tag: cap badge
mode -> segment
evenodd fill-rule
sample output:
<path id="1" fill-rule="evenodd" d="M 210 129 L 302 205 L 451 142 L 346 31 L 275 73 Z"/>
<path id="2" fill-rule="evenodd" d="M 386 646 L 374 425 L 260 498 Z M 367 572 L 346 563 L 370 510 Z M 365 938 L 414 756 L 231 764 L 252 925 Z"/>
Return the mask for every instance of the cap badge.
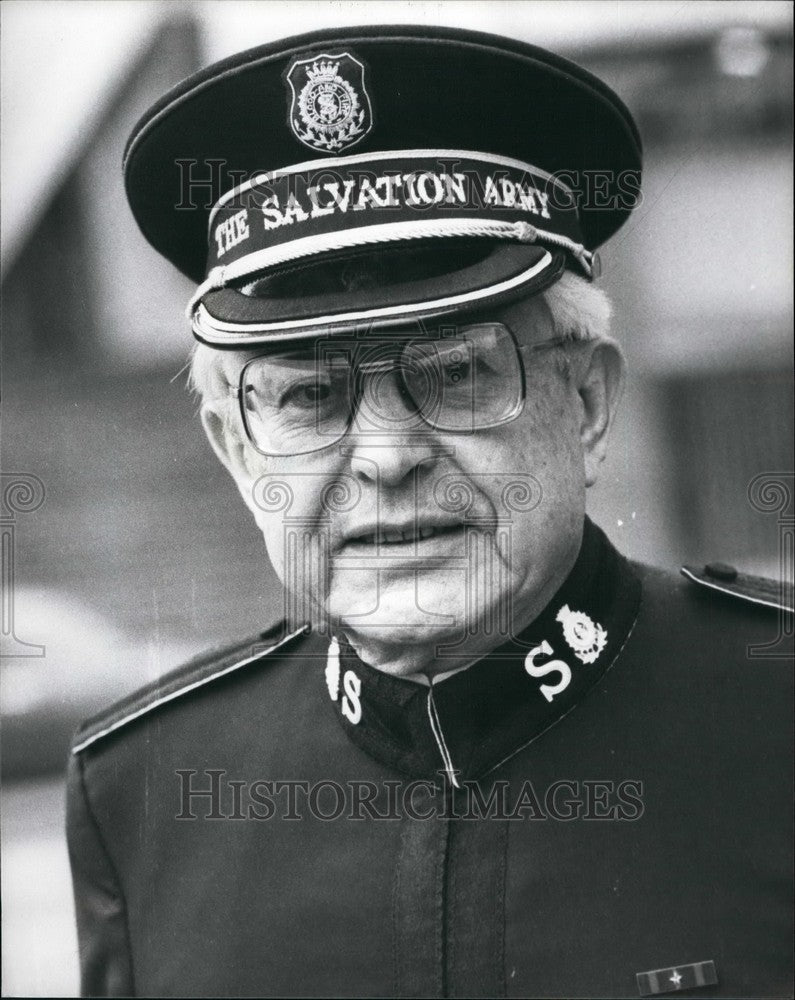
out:
<path id="1" fill-rule="evenodd" d="M 308 147 L 322 152 L 333 153 L 353 145 L 362 139 L 373 127 L 372 111 L 364 80 L 365 66 L 348 53 L 331 55 L 325 54 L 294 61 L 286 76 L 291 92 L 289 119 L 292 130 L 298 139 Z"/>
<path id="2" fill-rule="evenodd" d="M 607 633 L 599 624 L 594 622 L 586 613 L 571 610 L 568 605 L 564 605 L 557 614 L 556 620 L 562 624 L 564 636 L 567 642 L 581 662 L 588 664 L 595 662 L 605 646 L 607 639 Z"/>

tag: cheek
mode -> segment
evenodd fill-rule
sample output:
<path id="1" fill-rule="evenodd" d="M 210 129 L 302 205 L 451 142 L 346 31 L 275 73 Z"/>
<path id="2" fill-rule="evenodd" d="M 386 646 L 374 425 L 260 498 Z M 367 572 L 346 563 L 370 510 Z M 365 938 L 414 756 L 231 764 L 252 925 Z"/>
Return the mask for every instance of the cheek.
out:
<path id="1" fill-rule="evenodd" d="M 546 405 L 527 415 L 527 419 L 515 428 L 514 448 L 519 464 L 529 469 L 539 481 L 548 497 L 560 500 L 572 489 L 577 490 L 577 484 L 583 474 L 582 458 L 578 429 L 570 408 L 564 405 L 562 401 L 556 401 L 556 405 Z"/>
<path id="2" fill-rule="evenodd" d="M 514 430 L 517 463 L 531 474 L 536 492 L 532 508 L 515 514 L 513 520 L 514 557 L 535 582 L 547 578 L 555 567 L 562 564 L 569 558 L 572 539 L 578 539 L 585 511 L 585 477 L 576 406 L 562 391 L 545 395 L 541 404 L 529 404 Z"/>
<path id="3" fill-rule="evenodd" d="M 584 469 L 575 401 L 570 400 L 562 388 L 556 391 L 550 390 L 527 399 L 523 413 L 512 423 L 460 442 L 457 450 L 459 469 L 481 489 L 497 518 L 509 527 L 510 542 L 504 556 L 521 578 L 526 575 L 528 568 L 551 564 L 562 557 L 571 537 L 577 534 L 584 515 L 585 503 Z"/>
<path id="4" fill-rule="evenodd" d="M 582 454 L 576 408 L 563 387 L 553 384 L 528 395 L 523 412 L 516 420 L 492 431 L 481 432 L 468 439 L 458 439 L 456 449 L 463 472 L 499 474 L 499 478 L 486 477 L 484 483 L 492 478 L 500 490 L 486 489 L 494 504 L 502 499 L 501 493 L 506 481 L 515 476 L 518 482 L 530 483 L 542 491 L 542 495 L 561 499 L 560 494 L 572 490 L 577 494 L 583 474 Z"/>
<path id="5" fill-rule="evenodd" d="M 249 471 L 252 479 L 251 492 L 255 519 L 264 539 L 269 557 L 278 575 L 284 581 L 285 564 L 298 556 L 298 547 L 314 549 L 321 545 L 330 507 L 337 495 L 333 487 L 339 476 L 339 457 L 333 454 L 320 453 L 290 458 L 270 458 L 254 453 L 254 458 L 249 460 Z"/>

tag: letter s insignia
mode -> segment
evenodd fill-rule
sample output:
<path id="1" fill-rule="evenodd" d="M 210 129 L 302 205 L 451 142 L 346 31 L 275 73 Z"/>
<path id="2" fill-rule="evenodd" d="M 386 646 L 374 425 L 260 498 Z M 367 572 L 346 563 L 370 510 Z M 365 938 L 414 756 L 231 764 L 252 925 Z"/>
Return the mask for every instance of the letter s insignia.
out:
<path id="1" fill-rule="evenodd" d="M 527 655 L 525 662 L 525 670 L 530 676 L 538 678 L 546 676 L 551 673 L 556 672 L 560 673 L 561 677 L 560 681 L 554 685 L 541 684 L 540 691 L 547 701 L 551 703 L 555 697 L 568 687 L 572 676 L 570 667 L 562 660 L 552 660 L 539 666 L 534 662 L 537 657 L 543 655 L 548 656 L 553 654 L 553 649 L 545 639 L 540 645 L 533 648 Z"/>
<path id="2" fill-rule="evenodd" d="M 343 680 L 343 688 L 344 694 L 341 705 L 341 711 L 350 722 L 354 725 L 358 724 L 362 716 L 362 711 L 360 698 L 361 688 L 361 679 L 351 670 L 347 670 L 344 675 Z"/>

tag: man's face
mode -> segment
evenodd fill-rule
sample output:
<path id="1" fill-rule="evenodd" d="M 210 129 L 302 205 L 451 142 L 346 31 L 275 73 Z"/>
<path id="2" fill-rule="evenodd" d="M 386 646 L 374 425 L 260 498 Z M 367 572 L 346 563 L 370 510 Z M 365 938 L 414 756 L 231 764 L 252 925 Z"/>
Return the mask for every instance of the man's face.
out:
<path id="1" fill-rule="evenodd" d="M 569 378 L 563 373 L 558 350 L 523 351 L 526 381 L 525 403 L 517 418 L 498 427 L 464 432 L 436 431 L 423 422 L 401 391 L 398 372 L 365 375 L 355 418 L 346 436 L 328 448 L 296 456 L 265 457 L 246 442 L 239 416 L 234 415 L 241 441 L 224 445 L 225 459 L 264 536 L 269 556 L 300 618 L 324 616 L 347 635 L 365 658 L 394 673 L 443 672 L 461 664 L 461 638 L 468 660 L 520 630 L 545 606 L 572 566 L 580 545 L 587 475 L 582 432 L 587 416 L 576 363 Z M 510 328 L 520 346 L 528 347 L 553 338 L 551 316 L 539 297 L 503 309 L 492 317 Z M 223 357 L 226 378 L 235 387 L 249 355 L 237 354 Z"/>

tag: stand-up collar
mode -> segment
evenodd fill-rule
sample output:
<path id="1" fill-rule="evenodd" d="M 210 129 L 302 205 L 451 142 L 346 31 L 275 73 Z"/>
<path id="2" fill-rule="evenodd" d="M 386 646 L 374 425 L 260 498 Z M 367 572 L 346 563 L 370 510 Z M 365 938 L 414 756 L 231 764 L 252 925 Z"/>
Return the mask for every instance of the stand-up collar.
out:
<path id="1" fill-rule="evenodd" d="M 479 777 L 500 765 L 569 712 L 594 686 L 619 655 L 637 617 L 641 593 L 640 581 L 600 530 L 586 519 L 581 549 L 571 573 L 542 613 L 523 631 L 469 667 L 427 687 L 403 678 L 390 676 L 364 663 L 344 639 L 331 641 L 325 677 L 339 720 L 349 738 L 371 756 L 410 776 L 435 780 L 442 771 L 455 783 Z"/>

